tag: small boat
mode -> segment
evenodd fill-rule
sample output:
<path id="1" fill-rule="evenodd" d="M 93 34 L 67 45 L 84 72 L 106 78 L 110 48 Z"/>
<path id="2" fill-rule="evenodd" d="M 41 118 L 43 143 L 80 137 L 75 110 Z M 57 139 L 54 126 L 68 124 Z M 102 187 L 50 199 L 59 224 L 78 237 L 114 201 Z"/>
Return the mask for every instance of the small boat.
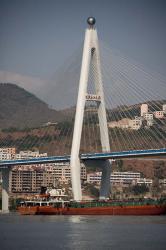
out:
<path id="1" fill-rule="evenodd" d="M 166 199 L 158 200 L 147 200 L 135 201 L 131 200 L 121 201 L 110 200 L 104 201 L 84 201 L 80 202 L 70 201 L 65 201 L 61 199 L 44 199 L 46 200 L 40 199 L 42 200 L 29 200 L 21 202 L 19 206 L 18 205 L 18 210 L 21 215 L 161 215 L 166 214 Z"/>

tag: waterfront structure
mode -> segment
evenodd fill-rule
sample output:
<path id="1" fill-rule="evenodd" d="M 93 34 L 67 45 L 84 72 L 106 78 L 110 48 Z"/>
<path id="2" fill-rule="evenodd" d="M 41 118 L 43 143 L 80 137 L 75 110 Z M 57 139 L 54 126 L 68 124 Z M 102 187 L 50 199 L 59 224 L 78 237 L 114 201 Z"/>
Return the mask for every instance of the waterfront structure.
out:
<path id="1" fill-rule="evenodd" d="M 102 148 L 102 152 L 110 152 L 110 147 L 106 115 L 104 96 L 102 79 L 98 38 L 97 31 L 94 26 L 96 21 L 94 17 L 89 17 L 87 21 L 88 23 L 88 28 L 86 29 L 82 59 L 82 63 L 80 77 L 79 88 L 76 109 L 74 128 L 72 144 L 71 153 L 71 158 L 70 162 L 71 168 L 72 184 L 73 196 L 76 201 L 82 200 L 81 182 L 80 175 L 80 161 L 79 157 L 80 153 L 80 146 L 85 106 L 86 101 L 93 101 L 97 103 L 97 108 L 99 121 L 100 135 Z M 99 163 L 103 167 L 102 180 L 101 182 L 100 197 L 102 199 L 109 197 L 110 182 L 111 164 L 110 160 L 104 160 Z M 90 69 L 90 64 L 93 68 L 92 76 L 95 87 L 95 93 L 91 94 L 87 93 L 88 85 L 88 81 Z"/>

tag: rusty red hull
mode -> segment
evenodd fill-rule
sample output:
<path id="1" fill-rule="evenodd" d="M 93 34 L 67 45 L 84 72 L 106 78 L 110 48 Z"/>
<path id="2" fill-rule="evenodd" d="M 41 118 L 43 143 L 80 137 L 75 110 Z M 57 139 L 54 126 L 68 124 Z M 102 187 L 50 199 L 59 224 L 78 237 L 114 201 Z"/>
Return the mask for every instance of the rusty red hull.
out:
<path id="1" fill-rule="evenodd" d="M 24 207 L 19 207 L 18 210 L 22 215 L 159 215 L 166 214 L 166 205 L 143 205 L 141 206 L 120 206 L 100 207 L 94 207 L 74 208 L 69 207 L 65 208 L 56 208 L 48 206 L 44 206 Z"/>

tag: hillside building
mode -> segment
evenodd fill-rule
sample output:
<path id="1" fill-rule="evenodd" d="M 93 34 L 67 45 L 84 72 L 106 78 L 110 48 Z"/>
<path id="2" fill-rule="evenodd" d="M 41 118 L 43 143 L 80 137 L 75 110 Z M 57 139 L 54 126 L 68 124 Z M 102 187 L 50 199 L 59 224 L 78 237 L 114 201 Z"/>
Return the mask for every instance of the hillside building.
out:
<path id="1" fill-rule="evenodd" d="M 9 160 L 14 159 L 16 152 L 16 148 L 12 147 L 3 147 L 1 148 L 0 149 L 0 160 L 3 160 L 1 161 L 5 160 Z"/>
<path id="2" fill-rule="evenodd" d="M 130 121 L 130 128 L 134 130 L 137 130 L 141 128 L 142 124 L 142 117 L 135 116 L 135 118 L 134 119 Z"/>
<path id="3" fill-rule="evenodd" d="M 17 154 L 15 154 L 15 159 L 27 159 L 34 158 L 43 157 L 47 157 L 47 153 L 44 153 L 40 154 L 39 151 L 21 151 Z"/>
<path id="4" fill-rule="evenodd" d="M 141 184 L 152 185 L 152 181 L 151 179 L 141 178 L 141 174 L 138 172 L 113 172 L 110 177 L 111 185 L 117 185 L 121 184 L 122 185 L 137 184 Z M 96 173 L 91 173 L 87 174 L 87 182 L 93 184 L 99 185 L 101 181 L 101 172 L 94 172 Z"/>
<path id="5" fill-rule="evenodd" d="M 146 104 L 142 104 L 140 110 L 141 108 L 141 115 L 143 118 L 144 114 L 148 113 L 148 105 Z"/>
<path id="6" fill-rule="evenodd" d="M 163 109 L 165 115 L 166 113 L 166 104 L 163 104 Z"/>
<path id="7" fill-rule="evenodd" d="M 162 119 L 164 116 L 164 111 L 155 111 L 154 113 L 154 117 L 158 119 Z"/>
<path id="8" fill-rule="evenodd" d="M 128 129 L 130 126 L 131 119 L 127 118 L 124 118 L 118 121 L 113 121 L 108 123 L 108 127 L 111 128 L 115 128 L 115 127 L 123 129 Z"/>
<path id="9" fill-rule="evenodd" d="M 71 180 L 71 174 L 70 167 L 68 163 L 49 163 L 49 164 L 21 166 L 14 167 L 11 172 L 10 181 L 10 191 L 14 193 L 36 193 L 40 192 L 41 186 L 51 187 L 55 187 L 59 184 L 69 184 Z M 81 165 L 81 180 L 86 180 L 86 169 L 84 165 Z"/>

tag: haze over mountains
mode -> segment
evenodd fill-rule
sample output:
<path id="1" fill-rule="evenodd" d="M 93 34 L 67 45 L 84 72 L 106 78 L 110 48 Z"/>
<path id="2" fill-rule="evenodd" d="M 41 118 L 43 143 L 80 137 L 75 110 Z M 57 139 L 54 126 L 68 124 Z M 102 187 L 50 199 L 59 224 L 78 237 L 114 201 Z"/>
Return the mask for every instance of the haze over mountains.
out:
<path id="1" fill-rule="evenodd" d="M 0 83 L 0 129 L 13 127 L 20 128 L 24 128 L 28 127 L 29 128 L 38 127 L 48 122 L 60 122 L 64 121 L 69 117 L 73 117 L 75 110 L 75 106 L 71 107 L 70 106 L 66 109 L 58 111 L 54 109 L 49 108 L 48 104 L 41 100 L 33 94 L 15 84 L 7 83 Z M 118 106 L 115 108 L 108 110 L 109 114 L 108 121 L 118 120 L 124 117 L 128 117 L 129 113 L 132 118 L 140 115 L 140 107 L 141 103 L 127 106 L 126 105 L 122 106 Z M 166 102 L 166 100 L 159 100 L 157 101 L 147 101 L 150 111 L 152 112 L 157 108 L 162 109 L 162 104 Z M 65 99 L 60 94 L 59 99 Z"/>
<path id="2" fill-rule="evenodd" d="M 39 99 L 34 95 L 22 88 L 14 84 L 8 83 L 0 83 L 0 129 L 4 128 L 15 127 L 19 128 L 32 127 L 40 126 L 45 123 L 50 122 L 58 122 L 64 120 L 64 115 L 60 112 L 49 108 L 47 104 Z"/>

